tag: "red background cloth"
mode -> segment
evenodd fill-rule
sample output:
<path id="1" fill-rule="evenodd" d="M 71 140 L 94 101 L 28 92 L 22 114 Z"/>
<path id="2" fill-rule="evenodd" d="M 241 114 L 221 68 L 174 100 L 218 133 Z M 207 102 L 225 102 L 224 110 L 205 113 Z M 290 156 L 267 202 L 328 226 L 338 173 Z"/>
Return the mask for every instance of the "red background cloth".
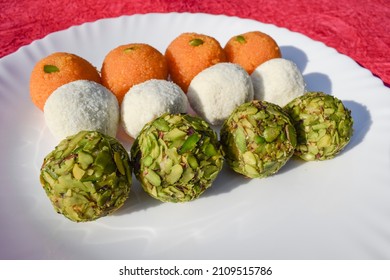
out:
<path id="1" fill-rule="evenodd" d="M 23 46 L 52 32 L 62 30 L 71 26 L 103 18 L 154 12 L 184 12 L 218 14 L 223 14 L 253 19 L 261 22 L 268 23 L 302 33 L 315 40 L 321 41 L 327 45 L 352 58 L 361 65 L 383 80 L 386 85 L 390 86 L 390 0 L 309 0 L 305 1 L 279 0 L 191 0 L 184 1 L 174 0 L 85 0 L 72 2 L 61 0 L 47 0 L 43 1 L 29 0 L 0 0 L 0 57 L 10 54 Z"/>

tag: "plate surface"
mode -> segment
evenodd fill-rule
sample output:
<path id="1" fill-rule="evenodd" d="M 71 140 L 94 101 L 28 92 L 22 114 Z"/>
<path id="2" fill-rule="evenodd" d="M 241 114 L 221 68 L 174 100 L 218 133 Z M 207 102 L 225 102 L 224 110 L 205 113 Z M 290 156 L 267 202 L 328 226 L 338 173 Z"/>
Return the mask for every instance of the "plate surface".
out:
<path id="1" fill-rule="evenodd" d="M 0 60 L 0 259 L 390 259 L 390 90 L 367 70 L 362 68 L 351 59 L 326 46 L 303 35 L 260 22 L 232 17 L 201 14 L 174 13 L 126 16 L 89 23 L 51 34 Z M 345 150 L 334 159 L 322 162 L 306 162 L 291 160 L 276 175 L 263 179 L 247 179 L 225 168 L 212 187 L 197 200 L 183 204 L 160 203 L 144 193 L 135 178 L 130 197 L 124 207 L 112 215 L 87 223 L 74 223 L 55 213 L 39 182 L 39 169 L 45 156 L 57 143 L 45 125 L 42 112 L 31 103 L 29 93 L 29 78 L 31 70 L 37 61 L 53 52 L 60 51 L 74 53 L 88 60 L 99 69 L 106 54 L 118 45 L 133 42 L 147 43 L 164 52 L 170 41 L 183 32 L 196 32 L 214 36 L 223 46 L 231 36 L 257 29 L 272 36 L 280 45 L 283 57 L 293 60 L 304 74 L 308 90 L 327 92 L 341 99 L 351 111 L 355 121 L 353 138 Z M 131 145 L 122 138 L 128 149 Z"/>

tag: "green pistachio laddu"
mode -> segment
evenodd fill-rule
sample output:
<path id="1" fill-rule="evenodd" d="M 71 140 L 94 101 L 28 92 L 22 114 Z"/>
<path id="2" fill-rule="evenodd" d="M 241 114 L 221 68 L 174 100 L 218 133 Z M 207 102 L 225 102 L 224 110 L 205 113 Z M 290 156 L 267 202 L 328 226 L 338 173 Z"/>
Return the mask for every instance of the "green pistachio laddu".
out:
<path id="1" fill-rule="evenodd" d="M 288 114 L 286 114 L 280 106 L 264 101 L 255 100 L 243 104 L 236 108 L 221 127 L 220 136 L 227 164 L 235 171 L 249 178 L 263 178 L 277 172 L 290 158 L 293 155 L 296 144 L 296 136 L 295 129 Z"/>
<path id="2" fill-rule="evenodd" d="M 165 114 L 145 125 L 133 144 L 131 151 L 131 158 L 133 165 L 135 175 L 140 182 L 143 188 L 148 194 L 157 199 L 164 202 L 184 202 L 192 200 L 199 197 L 206 189 L 210 187 L 223 167 L 223 154 L 216 134 L 203 119 L 185 114 Z"/>
<path id="3" fill-rule="evenodd" d="M 351 115 L 351 111 L 345 107 L 342 101 L 333 96 L 320 92 L 309 92 L 293 100 L 289 103 L 284 108 L 292 118 L 297 134 L 297 146 L 295 151 L 295 155 L 307 161 L 331 159 L 336 155 L 349 143 L 353 133 L 353 119 Z"/>
<path id="4" fill-rule="evenodd" d="M 44 159 L 40 174 L 40 181 L 55 210 L 59 213 L 76 222 L 82 222 L 91 221 L 107 215 L 120 208 L 128 197 L 132 181 L 132 176 L 129 155 L 122 145 L 115 139 L 111 137 L 95 131 L 82 131 L 61 141 Z"/>

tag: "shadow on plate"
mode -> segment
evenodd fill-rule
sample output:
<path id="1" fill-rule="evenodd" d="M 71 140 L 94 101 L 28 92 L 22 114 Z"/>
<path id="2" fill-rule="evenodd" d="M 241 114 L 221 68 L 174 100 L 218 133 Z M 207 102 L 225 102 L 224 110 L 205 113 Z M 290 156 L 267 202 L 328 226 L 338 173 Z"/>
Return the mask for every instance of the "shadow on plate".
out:
<path id="1" fill-rule="evenodd" d="M 143 190 L 138 180 L 133 176 L 133 182 L 130 194 L 124 205 L 119 209 L 110 215 L 117 216 L 126 215 L 131 214 L 135 212 L 142 211 L 158 206 L 165 203 L 153 198 Z M 241 175 L 236 173 L 225 164 L 224 165 L 223 169 L 217 178 L 213 183 L 212 187 L 206 190 L 200 197 L 201 198 L 227 193 L 240 186 L 249 182 L 251 179 L 245 177 Z M 179 205 L 181 203 L 176 203 Z"/>
<path id="2" fill-rule="evenodd" d="M 284 166 L 282 166 L 278 172 L 273 175 L 278 175 L 290 172 L 292 170 L 304 164 L 305 164 L 309 162 L 305 161 L 298 157 L 293 155 L 286 163 Z"/>
<path id="3" fill-rule="evenodd" d="M 320 73 L 315 72 L 311 73 L 307 73 L 302 75 L 306 84 L 306 91 L 321 91 L 330 94 L 332 90 L 332 84 L 330 79 L 327 75 Z M 282 57 L 289 60 L 293 61 L 297 66 L 301 73 L 305 73 L 304 72 L 308 63 L 308 58 L 304 51 L 300 49 L 293 46 L 281 46 L 280 49 L 281 49 Z"/>
<path id="4" fill-rule="evenodd" d="M 366 106 L 354 101 L 350 100 L 343 100 L 343 105 L 350 110 L 354 121 L 353 128 L 353 134 L 350 142 L 345 148 L 343 152 L 347 152 L 360 144 L 369 130 L 372 124 L 372 119 L 369 111 Z"/>
<path id="5" fill-rule="evenodd" d="M 304 74 L 303 77 L 306 84 L 306 91 L 318 91 L 323 92 L 329 94 L 331 94 L 332 90 L 332 83 L 330 79 L 327 75 L 321 73 L 315 72 L 312 73 Z"/>
<path id="6" fill-rule="evenodd" d="M 248 178 L 240 174 L 235 172 L 225 163 L 224 168 L 221 173 L 217 178 L 212 187 L 205 192 L 201 197 L 207 197 L 215 195 L 219 195 L 224 193 L 228 193 L 239 187 L 248 183 L 252 180 L 262 180 L 259 178 Z M 298 159 L 292 158 L 275 174 L 281 174 L 286 173 L 301 165 L 305 163 L 305 161 Z"/>
<path id="7" fill-rule="evenodd" d="M 251 179 L 243 176 L 235 172 L 225 163 L 223 167 L 223 169 L 214 182 L 211 188 L 207 189 L 202 195 L 201 197 L 208 197 L 216 195 L 219 195 L 223 193 L 228 193 L 232 191 L 234 189 L 242 185 L 249 183 Z"/>
<path id="8" fill-rule="evenodd" d="M 133 176 L 132 187 L 128 198 L 122 207 L 110 215 L 117 216 L 126 215 L 134 213 L 140 211 L 144 211 L 148 209 L 148 208 L 152 208 L 161 205 L 163 202 L 153 198 L 143 190 L 138 180 Z"/>
<path id="9" fill-rule="evenodd" d="M 304 71 L 307 65 L 308 61 L 307 55 L 301 49 L 291 46 L 281 46 L 280 49 L 281 49 L 282 57 L 289 60 L 293 61 L 301 72 L 305 72 Z"/>

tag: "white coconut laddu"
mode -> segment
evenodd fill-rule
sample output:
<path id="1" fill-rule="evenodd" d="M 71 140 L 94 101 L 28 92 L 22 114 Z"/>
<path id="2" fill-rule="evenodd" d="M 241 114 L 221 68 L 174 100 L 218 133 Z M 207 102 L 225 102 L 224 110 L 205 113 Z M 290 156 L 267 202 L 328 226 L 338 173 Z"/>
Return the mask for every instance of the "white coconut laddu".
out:
<path id="1" fill-rule="evenodd" d="M 58 88 L 50 95 L 45 104 L 44 109 L 44 115 L 47 126 L 53 135 L 58 139 L 62 139 L 79 132 L 83 130 L 95 130 L 110 136 L 115 137 L 119 123 L 119 117 L 120 115 L 118 102 L 116 98 L 110 91 L 100 84 L 92 81 L 82 80 L 78 80 L 64 85 Z"/>
<path id="2" fill-rule="evenodd" d="M 136 138 L 146 123 L 147 123 L 165 113 L 170 113 L 175 114 L 187 112 L 188 104 L 187 98 L 184 93 L 178 85 L 169 81 L 156 79 L 152 79 L 134 86 L 125 94 L 121 107 L 121 120 L 123 128 L 129 136 Z"/>
<path id="3" fill-rule="evenodd" d="M 293 61 L 281 58 L 273 58 L 259 65 L 251 75 L 251 77 L 254 89 L 254 98 L 258 100 L 264 100 L 278 105 L 282 107 L 295 98 L 304 94 L 305 90 L 305 84 L 304 79 L 299 69 Z"/>
<path id="4" fill-rule="evenodd" d="M 188 89 L 187 95 L 190 105 L 197 114 L 213 125 L 220 125 L 231 113 L 236 107 L 244 103 L 252 100 L 254 95 L 253 86 L 249 75 L 242 67 L 237 64 L 229 63 L 218 63 L 204 70 L 194 77 Z"/>

